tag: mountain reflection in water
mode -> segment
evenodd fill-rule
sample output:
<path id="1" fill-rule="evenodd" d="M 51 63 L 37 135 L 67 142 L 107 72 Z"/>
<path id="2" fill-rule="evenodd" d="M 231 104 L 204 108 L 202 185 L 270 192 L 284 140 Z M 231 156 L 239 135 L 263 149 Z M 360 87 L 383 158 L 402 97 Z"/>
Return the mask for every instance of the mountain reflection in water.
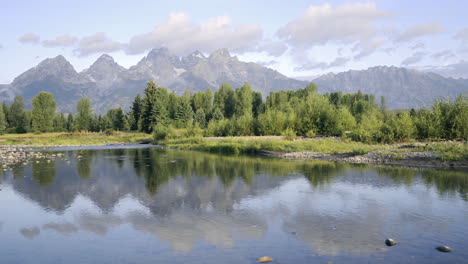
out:
<path id="1" fill-rule="evenodd" d="M 55 161 L 37 160 L 26 166 L 18 166 L 0 175 L 0 243 L 8 245 L 0 249 L 0 263 L 51 263 L 63 261 L 70 263 L 144 263 L 158 261 L 176 263 L 215 263 L 252 263 L 259 256 L 270 255 L 284 263 L 307 261 L 344 261 L 351 264 L 369 260 L 373 263 L 386 262 L 396 257 L 403 263 L 422 263 L 426 261 L 462 261 L 467 258 L 468 216 L 468 172 L 461 171 L 359 166 L 321 161 L 298 161 L 242 156 L 223 156 L 195 152 L 167 151 L 151 148 L 132 149 L 80 150 L 64 151 L 64 157 Z M 443 256 L 432 249 L 440 243 L 448 243 L 457 250 Z M 387 236 L 400 240 L 398 247 L 388 248 L 382 243 Z"/>

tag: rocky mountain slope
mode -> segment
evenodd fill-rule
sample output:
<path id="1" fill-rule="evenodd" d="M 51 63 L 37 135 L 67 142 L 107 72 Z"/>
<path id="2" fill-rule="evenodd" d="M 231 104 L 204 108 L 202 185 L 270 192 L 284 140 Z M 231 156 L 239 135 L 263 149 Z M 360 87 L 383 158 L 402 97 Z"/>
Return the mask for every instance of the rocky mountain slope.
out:
<path id="1" fill-rule="evenodd" d="M 117 64 L 111 56 L 103 55 L 87 69 L 79 73 L 74 68 L 63 56 L 47 59 L 20 75 L 8 86 L 0 87 L 0 99 L 11 101 L 14 96 L 19 95 L 23 96 L 28 107 L 31 103 L 32 97 L 41 91 L 46 91 L 54 94 L 60 110 L 65 111 L 74 111 L 76 103 L 80 97 L 88 97 L 92 99 L 94 108 L 98 112 L 102 112 L 110 108 L 119 107 L 127 108 L 137 93 L 142 93 L 149 80 L 154 80 L 157 85 L 166 87 L 180 94 L 188 87 L 194 92 L 211 88 L 215 91 L 223 82 L 228 82 L 234 87 L 241 87 L 245 82 L 249 82 L 254 89 L 266 95 L 271 91 L 302 88 L 306 86 L 307 82 L 289 78 L 271 69 L 260 66 L 254 63 L 248 63 L 240 61 L 235 56 L 231 56 L 228 51 L 224 49 L 216 51 L 207 57 L 198 51 L 182 58 L 172 54 L 165 48 L 153 50 L 134 66 L 127 69 Z"/>
<path id="2" fill-rule="evenodd" d="M 447 78 L 434 73 L 420 72 L 404 68 L 380 66 L 376 66 L 366 70 L 358 71 L 353 70 L 336 74 L 331 73 L 314 79 L 313 82 L 317 84 L 321 92 L 332 92 L 341 91 L 344 93 L 356 92 L 360 90 L 364 93 L 371 93 L 375 95 L 379 102 L 381 96 L 385 96 L 388 107 L 394 109 L 420 108 L 427 106 L 431 106 L 435 99 L 456 98 L 459 94 L 468 92 L 468 80 L 462 79 Z"/>
<path id="3" fill-rule="evenodd" d="M 165 47 L 151 51 L 135 65 L 127 69 L 117 64 L 110 55 L 102 55 L 89 68 L 78 73 L 68 61 L 62 56 L 47 59 L 20 75 L 10 85 L 0 85 L 0 101 L 11 101 L 15 95 L 22 95 L 29 108 L 34 95 L 42 91 L 53 93 L 60 111 L 75 112 L 76 102 L 82 97 L 88 97 L 92 99 L 95 111 L 101 113 L 108 109 L 118 107 L 128 108 L 137 93 L 142 93 L 148 81 L 153 80 L 159 85 L 181 94 L 188 87 L 194 92 L 210 88 L 215 90 L 226 81 L 236 88 L 248 81 L 254 90 L 259 91 L 265 96 L 271 91 L 292 90 L 305 87 L 309 82 L 289 78 L 274 70 L 256 64 L 239 61 L 237 57 L 231 56 L 226 49 L 217 50 L 208 56 L 196 51 L 184 57 L 173 55 Z M 377 101 L 384 94 L 389 108 L 418 108 L 432 104 L 434 99 L 448 97 L 453 98 L 468 91 L 468 80 L 448 78 L 432 73 L 427 73 L 396 67 L 373 67 L 366 70 L 324 75 L 313 80 L 318 86 L 321 93 L 340 91 L 344 93 L 361 91 L 376 94 Z"/>

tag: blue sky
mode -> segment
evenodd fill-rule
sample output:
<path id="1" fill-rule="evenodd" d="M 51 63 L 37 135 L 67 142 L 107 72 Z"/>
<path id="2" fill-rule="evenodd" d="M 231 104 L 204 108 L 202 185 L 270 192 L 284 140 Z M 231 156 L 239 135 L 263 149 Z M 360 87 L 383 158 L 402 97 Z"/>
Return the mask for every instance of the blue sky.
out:
<path id="1" fill-rule="evenodd" d="M 330 72 L 365 69 L 377 65 L 393 65 L 433 71 L 456 77 L 468 77 L 468 19 L 466 13 L 468 1 L 413 1 L 386 0 L 365 2 L 353 1 L 243 1 L 155 1 L 145 0 L 57 1 L 53 0 L 37 1 L 2 1 L 0 15 L 1 30 L 0 47 L 0 83 L 9 83 L 18 75 L 46 58 L 63 54 L 79 72 L 88 67 L 103 53 L 111 54 L 121 66 L 128 67 L 137 63 L 150 49 L 165 46 L 178 55 L 185 55 L 197 49 L 207 54 L 216 49 L 227 48 L 242 60 L 261 63 L 289 76 L 314 76 Z"/>

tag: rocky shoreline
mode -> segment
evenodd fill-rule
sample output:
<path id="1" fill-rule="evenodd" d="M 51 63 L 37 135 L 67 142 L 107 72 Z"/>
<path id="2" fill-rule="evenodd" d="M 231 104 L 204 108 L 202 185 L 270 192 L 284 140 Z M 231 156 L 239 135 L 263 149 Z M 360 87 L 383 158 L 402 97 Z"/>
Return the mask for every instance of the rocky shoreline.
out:
<path id="1" fill-rule="evenodd" d="M 6 170 L 10 167 L 16 165 L 26 165 L 33 160 L 38 159 L 43 159 L 49 162 L 64 155 L 61 153 L 47 153 L 43 152 L 37 147 L 26 145 L 0 145 L 0 163 L 1 169 Z M 49 146 L 45 147 L 40 147 L 44 149 L 55 146 Z"/>
<path id="2" fill-rule="evenodd" d="M 437 159 L 435 151 L 410 152 L 390 153 L 386 150 L 376 150 L 363 155 L 354 155 L 347 153 L 329 154 L 325 154 L 314 152 L 290 152 L 268 151 L 262 151 L 262 155 L 266 156 L 290 159 L 309 160 L 322 160 L 340 162 L 344 162 L 354 164 L 383 165 L 395 165 L 413 167 L 451 168 L 468 168 L 468 161 L 444 161 Z"/>
<path id="3" fill-rule="evenodd" d="M 374 151 L 361 155 L 353 155 L 349 153 L 325 154 L 314 152 L 292 152 L 270 151 L 262 151 L 259 155 L 281 158 L 303 160 L 322 160 L 355 164 L 382 165 L 395 165 L 413 167 L 450 168 L 468 168 L 468 161 L 444 161 L 437 159 L 435 151 L 424 151 L 416 152 L 409 149 L 406 151 L 396 153 L 392 153 L 387 150 L 380 150 Z M 15 165 L 26 165 L 34 160 L 43 159 L 49 162 L 58 158 L 63 157 L 63 153 L 49 153 L 45 151 L 52 148 L 75 147 L 100 147 L 95 145 L 88 146 L 58 145 L 41 146 L 19 145 L 0 145 L 0 169 L 6 170 Z M 110 144 L 109 146 L 122 145 L 126 144 Z"/>

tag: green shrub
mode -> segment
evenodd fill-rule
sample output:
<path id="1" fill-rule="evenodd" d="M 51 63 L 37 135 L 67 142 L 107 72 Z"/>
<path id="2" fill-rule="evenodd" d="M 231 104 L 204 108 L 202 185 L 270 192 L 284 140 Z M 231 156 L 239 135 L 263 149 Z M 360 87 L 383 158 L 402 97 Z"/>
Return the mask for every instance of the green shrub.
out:
<path id="1" fill-rule="evenodd" d="M 153 138 L 155 142 L 156 142 L 164 140 L 172 139 L 176 138 L 176 132 L 171 126 L 167 127 L 161 124 L 157 124 L 153 129 Z"/>
<path id="2" fill-rule="evenodd" d="M 282 135 L 284 139 L 292 141 L 292 140 L 296 139 L 296 133 L 293 129 L 288 127 L 288 128 L 281 133 L 281 135 Z"/>
<path id="3" fill-rule="evenodd" d="M 316 132 L 312 129 L 308 131 L 305 136 L 308 138 L 312 138 L 316 136 Z"/>

